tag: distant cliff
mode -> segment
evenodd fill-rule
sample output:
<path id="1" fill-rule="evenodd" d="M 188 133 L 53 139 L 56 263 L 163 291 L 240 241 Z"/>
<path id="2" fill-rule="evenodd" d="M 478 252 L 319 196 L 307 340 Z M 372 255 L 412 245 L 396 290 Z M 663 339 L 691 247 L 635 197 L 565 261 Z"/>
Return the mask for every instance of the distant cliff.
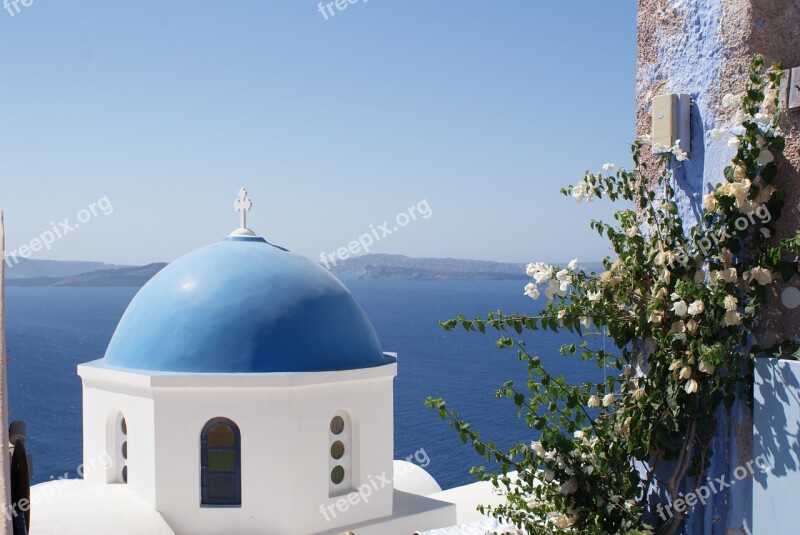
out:
<path id="1" fill-rule="evenodd" d="M 366 279 L 399 280 L 484 280 L 525 279 L 525 264 L 507 263 L 488 261 L 445 258 L 414 258 L 401 255 L 377 254 L 368 254 L 337 263 L 330 271 L 339 276 L 354 276 Z"/>
<path id="2" fill-rule="evenodd" d="M 60 277 L 10 278 L 6 280 L 6 286 L 49 287 L 142 287 L 146 282 L 168 264 L 162 263 L 155 263 L 144 266 L 96 270 L 85 273 Z"/>
<path id="3" fill-rule="evenodd" d="M 400 255 L 370 254 L 339 262 L 330 270 L 336 275 L 342 277 L 355 277 L 371 280 L 418 281 L 451 280 L 527 280 L 526 265 L 522 263 L 506 263 L 490 261 L 443 258 L 414 258 Z M 156 263 L 143 266 L 120 266 L 95 262 L 45 261 L 37 260 L 21 261 L 18 265 L 17 277 L 11 269 L 6 282 L 7 286 L 42 287 L 140 287 L 168 264 Z M 604 270 L 599 262 L 579 264 L 581 268 L 588 272 Z M 79 271 L 88 267 L 87 271 Z"/>
<path id="4" fill-rule="evenodd" d="M 108 264 L 100 262 L 47 260 L 39 260 L 15 257 L 5 258 L 7 279 L 28 279 L 46 277 L 60 278 L 95 271 L 116 269 L 130 267 L 121 265 Z"/>
<path id="5" fill-rule="evenodd" d="M 420 281 L 441 280 L 523 280 L 528 278 L 524 272 L 515 274 L 496 272 L 478 272 L 443 270 L 407 268 L 403 267 L 384 267 L 367 265 L 359 277 L 363 279 L 382 280 L 416 280 Z"/>

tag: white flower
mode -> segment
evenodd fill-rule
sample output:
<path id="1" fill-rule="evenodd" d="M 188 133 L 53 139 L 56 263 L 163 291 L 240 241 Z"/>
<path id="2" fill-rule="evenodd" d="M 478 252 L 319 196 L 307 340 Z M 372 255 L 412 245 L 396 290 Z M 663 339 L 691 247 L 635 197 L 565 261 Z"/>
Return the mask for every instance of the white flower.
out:
<path id="1" fill-rule="evenodd" d="M 727 108 L 732 107 L 738 106 L 741 101 L 741 97 L 730 93 L 723 95 L 722 106 Z"/>
<path id="2" fill-rule="evenodd" d="M 712 193 L 704 195 L 702 202 L 705 210 L 710 212 L 716 210 L 717 205 L 716 196 Z"/>
<path id="3" fill-rule="evenodd" d="M 536 442 L 532 443 L 531 448 L 535 454 L 539 457 L 545 457 L 546 453 L 546 452 L 544 448 L 540 442 Z"/>
<path id="4" fill-rule="evenodd" d="M 615 397 L 613 393 L 609 393 L 604 396 L 602 400 L 602 403 L 604 407 L 608 407 L 614 403 Z"/>
<path id="5" fill-rule="evenodd" d="M 715 373 L 715 366 L 707 363 L 703 360 L 702 359 L 699 365 L 699 371 L 700 371 L 709 375 L 711 375 Z"/>
<path id="6" fill-rule="evenodd" d="M 594 188 L 586 182 L 582 182 L 572 188 L 572 194 L 573 198 L 578 202 L 591 201 L 595 194 Z"/>
<path id="7" fill-rule="evenodd" d="M 662 323 L 664 318 L 664 314 L 663 312 L 658 310 L 654 310 L 650 315 L 648 318 L 648 322 L 652 323 L 657 325 Z"/>
<path id="8" fill-rule="evenodd" d="M 631 225 L 626 231 L 626 235 L 631 238 L 636 236 L 639 234 L 639 230 L 637 226 L 635 225 Z"/>
<path id="9" fill-rule="evenodd" d="M 693 319 L 692 319 L 686 324 L 686 328 L 689 333 L 693 335 L 696 333 L 699 326 L 697 322 Z"/>
<path id="10" fill-rule="evenodd" d="M 524 294 L 530 297 L 535 300 L 539 298 L 540 294 L 537 286 L 533 283 L 528 283 L 524 289 Z"/>
<path id="11" fill-rule="evenodd" d="M 757 205 L 763 204 L 769 201 L 774 192 L 777 191 L 775 187 L 771 185 L 768 185 L 761 188 L 758 195 L 754 201 Z"/>
<path id="12" fill-rule="evenodd" d="M 754 120 L 758 123 L 762 125 L 767 125 L 771 122 L 771 118 L 768 114 L 762 113 L 756 113 L 754 116 Z"/>
<path id="13" fill-rule="evenodd" d="M 704 310 L 704 303 L 700 300 L 694 300 L 689 306 L 687 310 L 690 315 L 695 316 L 702 313 Z"/>
<path id="14" fill-rule="evenodd" d="M 602 293 L 598 291 L 597 292 L 589 290 L 585 293 L 590 302 L 595 303 L 599 301 L 602 295 Z"/>
<path id="15" fill-rule="evenodd" d="M 683 379 L 687 379 L 691 378 L 692 373 L 692 369 L 688 366 L 684 366 L 681 370 L 679 374 L 680 378 Z"/>
<path id="16" fill-rule="evenodd" d="M 559 529 L 565 529 L 571 526 L 575 521 L 575 519 L 564 514 L 560 514 L 553 517 L 552 521 L 555 527 Z M 577 482 L 576 484 L 576 491 L 577 489 Z"/>
<path id="17" fill-rule="evenodd" d="M 600 399 L 597 395 L 593 395 L 588 399 L 587 406 L 590 407 L 599 407 L 601 403 Z"/>
<path id="18" fill-rule="evenodd" d="M 574 438 L 579 439 L 583 439 L 584 437 L 584 433 L 582 430 L 578 430 L 573 433 Z"/>
<path id="19" fill-rule="evenodd" d="M 722 139 L 725 135 L 727 130 L 723 129 L 715 128 L 710 131 L 710 135 L 713 140 L 718 141 Z"/>
<path id="20" fill-rule="evenodd" d="M 735 136 L 730 138 L 727 142 L 728 147 L 735 150 L 739 148 L 739 145 L 740 141 L 738 137 Z"/>
<path id="21" fill-rule="evenodd" d="M 647 145 L 651 145 L 653 141 L 652 136 L 647 134 L 639 135 L 638 139 L 641 143 Z"/>
<path id="22" fill-rule="evenodd" d="M 688 159 L 687 153 L 681 150 L 680 143 L 681 139 L 678 139 L 669 150 L 675 156 L 677 161 L 684 161 Z"/>
<path id="23" fill-rule="evenodd" d="M 563 494 L 570 494 L 575 492 L 578 488 L 578 484 L 575 478 L 571 478 L 570 480 L 560 486 L 559 492 Z"/>
<path id="24" fill-rule="evenodd" d="M 552 278 L 554 270 L 552 267 L 543 262 L 537 262 L 535 263 L 528 263 L 526 271 L 527 275 L 532 277 L 538 285 Z"/>
<path id="25" fill-rule="evenodd" d="M 735 283 L 738 278 L 737 270 L 733 267 L 720 271 L 720 277 L 727 283 Z"/>
<path id="26" fill-rule="evenodd" d="M 645 393 L 645 389 L 643 388 L 638 388 L 633 392 L 633 396 L 636 400 L 640 400 L 644 397 Z"/>
<path id="27" fill-rule="evenodd" d="M 602 169 L 605 171 L 610 171 L 616 166 L 612 163 L 605 163 L 604 165 L 603 163 Z"/>
<path id="28" fill-rule="evenodd" d="M 763 166 L 773 161 L 774 161 L 774 157 L 770 151 L 763 147 L 760 151 L 756 161 L 758 165 Z"/>
<path id="29" fill-rule="evenodd" d="M 587 329 L 591 328 L 592 321 L 591 317 L 586 316 L 582 316 L 580 319 L 581 324 Z"/>
<path id="30" fill-rule="evenodd" d="M 575 258 L 568 263 L 567 268 L 567 269 L 571 271 L 575 271 L 577 269 L 578 265 L 578 260 L 579 259 Z"/>
<path id="31" fill-rule="evenodd" d="M 549 279 L 549 286 L 545 289 L 545 293 L 548 298 L 552 300 L 557 294 L 562 297 L 566 296 L 566 288 L 562 286 L 566 283 L 560 283 L 555 279 Z"/>
<path id="32" fill-rule="evenodd" d="M 746 279 L 753 279 L 757 281 L 761 286 L 768 284 L 772 282 L 772 276 L 770 271 L 766 268 L 761 267 L 757 267 L 752 269 L 749 273 L 749 277 L 745 276 Z"/>
<path id="33" fill-rule="evenodd" d="M 687 394 L 697 393 L 699 386 L 696 380 L 695 379 L 691 379 L 686 383 L 685 388 L 685 390 Z"/>
<path id="34" fill-rule="evenodd" d="M 748 178 L 744 178 L 735 182 L 727 182 L 717 188 L 717 191 L 723 195 L 735 198 L 736 207 L 742 210 L 742 209 L 751 206 L 748 197 L 752 183 Z"/>
<path id="35" fill-rule="evenodd" d="M 727 295 L 724 300 L 724 304 L 727 311 L 734 311 L 737 309 L 738 299 L 735 297 L 731 295 Z"/>
<path id="36" fill-rule="evenodd" d="M 735 326 L 741 324 L 741 316 L 738 312 L 733 310 L 730 310 L 726 312 L 724 320 L 726 326 Z"/>
<path id="37" fill-rule="evenodd" d="M 672 371 L 682 367 L 683 365 L 682 361 L 679 359 L 674 359 L 670 365 L 669 370 Z"/>
<path id="38" fill-rule="evenodd" d="M 652 148 L 653 152 L 656 153 L 666 153 L 671 151 L 670 147 L 664 144 L 658 143 L 653 143 Z"/>
<path id="39" fill-rule="evenodd" d="M 688 307 L 685 301 L 681 300 L 674 303 L 671 309 L 677 316 L 682 317 L 686 315 L 688 311 Z"/>

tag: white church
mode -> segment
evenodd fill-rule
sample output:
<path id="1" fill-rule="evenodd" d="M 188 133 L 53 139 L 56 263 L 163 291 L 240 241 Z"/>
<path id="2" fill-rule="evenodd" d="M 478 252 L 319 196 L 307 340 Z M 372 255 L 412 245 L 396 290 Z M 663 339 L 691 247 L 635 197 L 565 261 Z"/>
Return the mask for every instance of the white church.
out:
<path id="1" fill-rule="evenodd" d="M 83 386 L 83 479 L 53 481 L 32 487 L 31 534 L 310 535 L 314 534 L 407 535 L 414 533 L 481 533 L 495 524 L 475 511 L 477 503 L 497 503 L 502 499 L 481 483 L 442 492 L 435 480 L 417 464 L 393 460 L 393 381 L 397 371 L 396 356 L 383 352 L 371 323 L 344 284 L 315 262 L 272 244 L 246 228 L 246 214 L 252 205 L 243 188 L 234 206 L 240 213 L 240 227 L 222 240 L 191 253 L 168 265 L 139 291 L 126 310 L 102 359 L 77 366 Z"/>

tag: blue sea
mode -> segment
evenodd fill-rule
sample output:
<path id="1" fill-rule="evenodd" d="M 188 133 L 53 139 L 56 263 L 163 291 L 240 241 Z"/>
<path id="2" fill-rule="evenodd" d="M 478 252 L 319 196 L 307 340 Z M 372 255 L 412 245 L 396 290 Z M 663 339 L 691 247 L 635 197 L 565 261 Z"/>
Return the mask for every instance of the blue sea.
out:
<path id="1" fill-rule="evenodd" d="M 516 408 L 510 400 L 494 398 L 494 390 L 509 379 L 523 386 L 527 380 L 526 365 L 518 360 L 515 349 L 496 349 L 497 332 L 469 333 L 461 328 L 447 333 L 437 323 L 462 313 L 469 317 L 486 314 L 490 310 L 535 314 L 545 302 L 534 302 L 522 294 L 523 281 L 373 281 L 343 279 L 373 323 L 385 351 L 398 352 L 398 376 L 395 383 L 395 458 L 406 458 L 414 454 L 444 489 L 473 482 L 469 467 L 486 463 L 431 409 L 424 407 L 426 396 L 440 396 L 486 438 L 507 446 L 516 439 L 533 440 L 537 435 L 517 418 Z M 34 456 L 34 483 L 65 476 L 74 478 L 82 459 L 81 384 L 76 372 L 77 364 L 101 358 L 119 320 L 137 288 L 28 288 L 12 287 L 7 289 L 10 418 L 27 421 L 28 431 L 27 451 Z M 530 352 L 540 356 L 551 372 L 563 374 L 571 382 L 602 378 L 602 370 L 575 357 L 561 357 L 557 351 L 562 342 L 575 341 L 573 336 L 541 331 L 524 336 Z"/>

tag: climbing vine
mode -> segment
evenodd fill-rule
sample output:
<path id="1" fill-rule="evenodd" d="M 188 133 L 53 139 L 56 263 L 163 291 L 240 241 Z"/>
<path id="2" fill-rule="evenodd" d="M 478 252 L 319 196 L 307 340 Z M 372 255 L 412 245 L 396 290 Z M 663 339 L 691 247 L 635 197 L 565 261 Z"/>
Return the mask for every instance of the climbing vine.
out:
<path id="1" fill-rule="evenodd" d="M 778 170 L 775 157 L 784 151 L 785 141 L 779 128 L 778 89 L 782 72 L 779 65 L 767 68 L 762 57 L 753 58 L 743 93 L 725 95 L 721 104 L 736 111 L 731 128 L 711 130 L 710 136 L 736 150 L 719 183 L 703 197 L 697 222 L 686 222 L 678 210 L 673 168 L 688 158 L 679 141 L 670 147 L 652 145 L 646 137 L 632 143 L 632 170 L 618 169 L 607 163 L 600 174 L 587 172 L 580 182 L 561 191 L 579 202 L 600 198 L 627 205 L 615 213 L 615 222 L 591 221 L 591 227 L 609 241 L 615 256 L 604 259 L 602 272 L 584 272 L 574 260 L 562 268 L 540 262 L 528 264 L 527 271 L 532 280 L 523 290 L 531 299 L 548 298 L 536 315 L 494 313 L 472 319 L 461 316 L 441 323 L 448 331 L 460 325 L 469 331 L 500 330 L 499 348 L 514 348 L 530 375 L 526 385 L 508 381 L 495 392 L 497 398 L 509 399 L 539 440 L 525 437 L 506 449 L 484 438 L 440 398 L 426 400 L 490 465 L 472 468 L 473 475 L 503 490 L 507 499 L 501 506 L 480 508 L 505 524 L 531 534 L 570 533 L 674 533 L 680 528 L 685 512 L 666 518 L 655 515 L 655 507 L 673 502 L 685 477 L 701 477 L 709 466 L 719 406 L 731 407 L 737 396 L 749 397 L 754 355 L 797 356 L 798 343 L 788 340 L 768 348 L 755 339 L 757 321 L 770 291 L 797 273 L 800 235 L 776 242 L 775 233 L 785 194 L 774 185 Z M 559 353 L 611 370 L 605 381 L 573 384 L 552 373 L 517 335 L 536 330 L 577 333 L 582 343 L 563 344 Z M 609 351 L 594 348 L 588 342 L 599 333 L 606 333 L 615 346 Z M 643 158 L 645 148 L 658 156 Z"/>

